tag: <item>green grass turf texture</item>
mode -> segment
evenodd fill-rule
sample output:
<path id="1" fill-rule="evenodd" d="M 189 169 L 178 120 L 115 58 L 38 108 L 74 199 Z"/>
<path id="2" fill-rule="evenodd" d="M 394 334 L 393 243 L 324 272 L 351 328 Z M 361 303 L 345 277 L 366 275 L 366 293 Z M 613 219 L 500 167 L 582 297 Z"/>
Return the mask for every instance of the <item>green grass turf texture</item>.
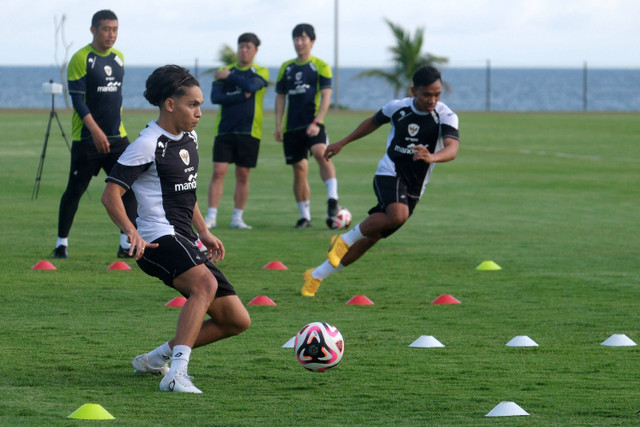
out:
<path id="1" fill-rule="evenodd" d="M 230 230 L 234 176 L 230 168 L 215 234 L 223 240 L 228 255 L 219 265 L 246 303 L 258 295 L 268 295 L 278 306 L 248 306 L 253 326 L 244 334 L 194 351 L 189 369 L 203 395 L 161 393 L 158 377 L 134 376 L 130 359 L 172 338 L 179 309 L 164 306 L 178 293 L 140 271 L 133 261 L 131 271 L 111 271 L 106 268 L 117 259 L 118 233 L 100 202 L 105 173 L 94 180 L 82 201 L 71 232 L 68 260 L 52 260 L 58 271 L 37 271 L 30 268 L 50 254 L 56 239 L 58 205 L 68 174 L 69 153 L 55 121 L 51 129 L 39 196 L 30 200 L 48 119 L 48 111 L 2 111 L 0 155 L 2 239 L 0 259 L 2 270 L 0 317 L 0 425 L 66 425 L 68 415 L 85 403 L 98 403 L 116 417 L 115 425 L 633 425 L 640 418 L 640 354 L 637 347 L 608 347 L 599 345 L 611 335 L 620 332 L 639 342 L 640 249 L 638 187 L 640 173 L 639 114 L 460 113 L 461 147 L 456 161 L 438 166 L 414 215 L 398 233 L 380 243 L 355 264 L 324 281 L 315 299 L 299 296 L 303 271 L 324 261 L 332 233 L 324 224 L 326 192 L 314 161 L 310 163 L 312 229 L 293 230 L 298 215 L 292 192 L 292 172 L 273 137 L 273 114 L 267 114 L 258 168 L 252 172 L 250 198 L 244 217 L 254 230 Z M 359 222 L 374 203 L 371 180 L 387 138 L 388 126 L 346 148 L 336 159 L 341 200 Z M 322 320 L 336 325 L 344 336 L 346 350 L 341 365 L 323 374 L 309 373 L 298 364 L 291 349 L 281 348 L 304 324 Z M 198 190 L 202 210 L 206 205 L 215 112 L 206 112 L 198 127 L 201 161 Z M 348 133 L 370 112 L 330 112 L 326 125 L 334 141 Z M 125 123 L 132 141 L 156 111 L 124 111 Z M 485 418 L 500 401 L 514 401 L 531 414 L 527 417 Z M 446 348 L 416 349 L 408 345 L 422 335 L 434 335 Z M 511 348 L 504 345 L 516 335 L 527 335 L 540 345 L 536 348 Z M 433 299 L 449 293 L 461 301 L 460 305 L 431 305 Z M 354 295 L 367 295 L 375 306 L 345 305 Z M 494 260 L 503 270 L 486 272 L 474 269 L 484 260 Z M 264 270 L 263 266 L 276 259 L 287 265 L 287 271 Z M 59 112 L 66 133 L 70 137 L 70 113 Z"/>

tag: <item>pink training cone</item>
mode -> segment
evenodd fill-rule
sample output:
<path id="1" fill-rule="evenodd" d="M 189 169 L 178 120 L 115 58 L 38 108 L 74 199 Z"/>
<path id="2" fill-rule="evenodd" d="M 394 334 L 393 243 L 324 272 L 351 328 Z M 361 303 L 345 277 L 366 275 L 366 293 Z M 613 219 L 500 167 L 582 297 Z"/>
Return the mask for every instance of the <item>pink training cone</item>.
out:
<path id="1" fill-rule="evenodd" d="M 288 269 L 282 262 L 278 261 L 272 261 L 263 267 L 263 269 L 276 270 L 288 270 Z"/>
<path id="2" fill-rule="evenodd" d="M 263 305 L 276 306 L 277 304 L 267 296 L 257 296 L 248 303 L 248 305 Z"/>
<path id="3" fill-rule="evenodd" d="M 123 261 L 116 261 L 108 267 L 108 270 L 131 270 L 131 267 Z"/>
<path id="4" fill-rule="evenodd" d="M 181 307 L 185 304 L 187 300 L 185 297 L 181 296 L 180 297 L 176 297 L 171 300 L 165 304 L 165 306 L 172 307 Z"/>
<path id="5" fill-rule="evenodd" d="M 56 270 L 56 267 L 51 263 L 48 261 L 44 260 L 37 263 L 33 266 L 32 265 L 31 269 L 36 270 Z"/>
<path id="6" fill-rule="evenodd" d="M 461 302 L 457 299 L 451 295 L 447 294 L 440 296 L 433 301 L 432 304 L 460 304 Z"/>
<path id="7" fill-rule="evenodd" d="M 374 305 L 374 302 L 367 297 L 363 295 L 357 295 L 353 297 L 344 304 L 348 305 Z"/>

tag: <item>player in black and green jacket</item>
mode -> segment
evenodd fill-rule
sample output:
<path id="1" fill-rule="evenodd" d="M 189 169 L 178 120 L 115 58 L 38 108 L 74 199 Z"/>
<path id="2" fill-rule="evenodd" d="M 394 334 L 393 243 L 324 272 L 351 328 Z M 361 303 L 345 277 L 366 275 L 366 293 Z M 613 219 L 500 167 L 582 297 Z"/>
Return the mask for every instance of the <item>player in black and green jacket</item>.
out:
<path id="1" fill-rule="evenodd" d="M 253 61 L 260 44 L 258 37 L 252 33 L 243 33 L 238 39 L 237 62 L 216 71 L 211 93 L 211 102 L 220 105 L 216 123 L 216 134 L 213 151 L 213 172 L 209 187 L 208 200 L 208 210 L 205 220 L 209 228 L 217 227 L 217 209 L 223 193 L 224 180 L 230 163 L 236 163 L 236 185 L 234 193 L 234 208 L 231 224 L 231 228 L 252 229 L 243 221 L 243 213 L 248 198 L 250 169 L 256 167 L 262 133 L 263 111 L 263 101 L 269 77 L 267 68 L 257 65 Z"/>
<path id="2" fill-rule="evenodd" d="M 75 53 L 69 62 L 67 75 L 69 91 L 73 105 L 71 162 L 68 183 L 60 202 L 58 226 L 58 239 L 52 255 L 56 258 L 68 258 L 68 237 L 80 200 L 91 180 L 102 168 L 108 174 L 120 155 L 130 143 L 121 120 L 122 100 L 122 87 L 124 72 L 124 61 L 122 53 L 113 48 L 118 34 L 118 22 L 116 14 L 109 10 L 102 10 L 94 13 L 90 29 L 93 36 L 93 41 Z M 129 191 L 123 198 L 130 219 L 134 222 L 136 215 L 136 202 L 133 194 Z M 129 245 L 126 234 L 121 233 L 118 257 L 128 257 Z"/>
<path id="3" fill-rule="evenodd" d="M 323 122 L 329 108 L 332 89 L 332 74 L 329 65 L 320 59 L 310 55 L 316 38 L 314 28 L 309 24 L 299 24 L 294 28 L 292 35 L 297 57 L 282 64 L 277 78 L 275 111 L 276 121 L 275 139 L 283 144 L 286 163 L 292 165 L 294 172 L 294 193 L 300 214 L 300 218 L 294 228 L 306 228 L 311 226 L 310 205 L 310 189 L 308 181 L 308 152 L 311 152 L 319 165 L 321 177 L 327 187 L 328 199 L 328 217 L 333 217 L 338 211 L 338 194 L 336 172 L 332 162 L 324 158 L 324 151 L 329 142 Z"/>

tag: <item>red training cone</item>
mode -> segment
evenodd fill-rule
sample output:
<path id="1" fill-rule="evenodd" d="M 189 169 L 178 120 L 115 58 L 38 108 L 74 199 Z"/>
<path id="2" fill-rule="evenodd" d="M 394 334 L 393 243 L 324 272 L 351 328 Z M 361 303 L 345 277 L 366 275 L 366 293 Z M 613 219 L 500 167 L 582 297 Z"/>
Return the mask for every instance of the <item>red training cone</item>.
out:
<path id="1" fill-rule="evenodd" d="M 266 296 L 257 296 L 248 303 L 247 305 L 268 305 L 273 306 L 278 305 L 272 300 Z"/>
<path id="2" fill-rule="evenodd" d="M 288 270 L 288 269 L 282 262 L 278 261 L 272 261 L 263 267 L 263 269 L 278 270 Z"/>
<path id="3" fill-rule="evenodd" d="M 358 295 L 353 297 L 344 304 L 348 305 L 374 305 L 374 302 L 372 301 L 367 297 L 363 295 Z"/>
<path id="4" fill-rule="evenodd" d="M 171 300 L 165 304 L 165 306 L 172 307 L 182 307 L 186 302 L 187 301 L 185 297 L 181 296 L 180 297 L 176 297 Z"/>
<path id="5" fill-rule="evenodd" d="M 130 266 L 123 261 L 116 261 L 108 267 L 108 270 L 130 270 L 131 268 Z"/>
<path id="6" fill-rule="evenodd" d="M 56 267 L 51 263 L 48 261 L 44 260 L 37 263 L 33 266 L 32 265 L 31 269 L 38 270 L 56 270 Z"/>
<path id="7" fill-rule="evenodd" d="M 433 301 L 432 304 L 460 304 L 461 302 L 457 299 L 451 295 L 447 294 L 440 296 Z"/>

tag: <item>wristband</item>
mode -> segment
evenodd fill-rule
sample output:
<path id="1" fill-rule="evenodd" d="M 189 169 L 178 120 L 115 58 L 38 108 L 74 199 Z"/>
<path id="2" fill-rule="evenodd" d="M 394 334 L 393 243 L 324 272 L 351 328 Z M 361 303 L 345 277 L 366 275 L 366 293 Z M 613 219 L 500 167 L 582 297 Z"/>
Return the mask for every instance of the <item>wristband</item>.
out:
<path id="1" fill-rule="evenodd" d="M 319 125 L 319 122 L 318 121 L 314 119 L 312 122 L 312 124 Z"/>

